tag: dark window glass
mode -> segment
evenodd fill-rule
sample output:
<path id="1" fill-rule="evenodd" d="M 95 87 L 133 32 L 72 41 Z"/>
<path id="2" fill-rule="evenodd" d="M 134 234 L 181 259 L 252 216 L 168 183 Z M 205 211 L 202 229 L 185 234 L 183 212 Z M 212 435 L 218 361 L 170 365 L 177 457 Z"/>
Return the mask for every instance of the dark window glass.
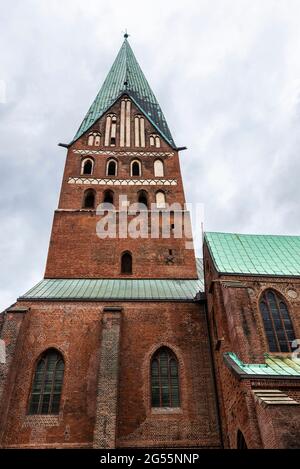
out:
<path id="1" fill-rule="evenodd" d="M 59 409 L 62 386 L 63 382 L 64 368 L 64 362 L 60 353 L 55 350 L 48 350 L 41 357 L 36 367 L 32 388 L 30 400 L 29 411 L 30 414 L 55 414 L 59 413 Z"/>
<path id="2" fill-rule="evenodd" d="M 292 343 L 295 338 L 294 330 L 287 307 L 281 297 L 271 290 L 266 290 L 262 296 L 260 303 L 260 309 L 264 325 L 265 331 L 269 346 L 270 352 L 288 352 L 292 351 Z"/>
<path id="3" fill-rule="evenodd" d="M 178 363 L 176 357 L 172 351 L 164 347 L 156 352 L 151 361 L 151 397 L 152 407 L 180 407 L 179 388 Z"/>
<path id="4" fill-rule="evenodd" d="M 121 264 L 121 273 L 124 274 L 132 274 L 132 257 L 130 253 L 125 253 L 122 255 Z"/>

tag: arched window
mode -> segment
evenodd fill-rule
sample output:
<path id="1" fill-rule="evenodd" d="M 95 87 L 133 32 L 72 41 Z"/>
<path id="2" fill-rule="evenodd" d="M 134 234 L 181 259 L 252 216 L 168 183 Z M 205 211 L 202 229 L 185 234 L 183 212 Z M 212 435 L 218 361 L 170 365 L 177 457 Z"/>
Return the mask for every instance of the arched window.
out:
<path id="1" fill-rule="evenodd" d="M 148 197 L 146 191 L 142 190 L 138 192 L 138 203 L 141 204 L 145 205 L 148 209 Z"/>
<path id="2" fill-rule="evenodd" d="M 50 349 L 43 353 L 36 366 L 32 387 L 30 399 L 29 410 L 29 414 L 58 414 L 59 410 L 64 371 L 64 361 L 62 355 L 54 349 Z"/>
<path id="3" fill-rule="evenodd" d="M 165 208 L 166 204 L 166 202 L 165 193 L 162 191 L 158 191 L 156 194 L 156 204 L 157 208 Z"/>
<path id="4" fill-rule="evenodd" d="M 117 162 L 114 160 L 112 159 L 107 162 L 107 172 L 106 170 L 107 176 L 117 176 Z"/>
<path id="5" fill-rule="evenodd" d="M 110 142 L 111 146 L 115 146 L 116 144 L 116 129 L 117 119 L 115 115 L 112 116 L 111 125 L 111 133 Z"/>
<path id="6" fill-rule="evenodd" d="M 121 103 L 120 122 L 120 147 L 130 147 L 131 143 L 131 101 L 127 98 L 123 99 L 122 99 Z"/>
<path id="7" fill-rule="evenodd" d="M 116 132 L 117 118 L 115 114 L 109 114 L 106 119 L 105 138 L 105 146 L 110 146 L 108 145 L 115 146 L 116 144 Z"/>
<path id="8" fill-rule="evenodd" d="M 266 290 L 261 297 L 260 302 L 260 309 L 269 346 L 270 352 L 288 352 L 292 351 L 291 345 L 295 337 L 293 326 L 290 318 L 287 306 L 283 298 L 275 292 L 271 290 Z"/>
<path id="9" fill-rule="evenodd" d="M 128 252 L 126 252 L 122 254 L 121 261 L 121 273 L 124 274 L 132 274 L 132 255 Z"/>
<path id="10" fill-rule="evenodd" d="M 94 208 L 95 204 L 95 193 L 93 189 L 89 189 L 84 192 L 83 204 L 83 208 Z"/>
<path id="11" fill-rule="evenodd" d="M 247 446 L 243 433 L 239 430 L 238 429 L 237 436 L 237 449 L 248 449 Z"/>
<path id="12" fill-rule="evenodd" d="M 81 174 L 86 175 L 91 175 L 93 171 L 94 162 L 91 158 L 87 158 L 82 161 L 81 170 Z"/>
<path id="13" fill-rule="evenodd" d="M 136 115 L 135 120 L 134 118 L 135 130 L 135 147 L 145 147 L 145 125 L 144 118 L 140 115 Z"/>
<path id="14" fill-rule="evenodd" d="M 140 161 L 136 160 L 135 160 L 131 162 L 131 176 L 141 176 L 141 165 Z"/>
<path id="15" fill-rule="evenodd" d="M 104 193 L 103 203 L 108 203 L 113 204 L 114 202 L 114 192 L 110 190 L 106 190 Z"/>
<path id="16" fill-rule="evenodd" d="M 159 159 L 158 159 L 154 161 L 154 176 L 157 177 L 164 177 L 164 166 L 163 162 Z"/>
<path id="17" fill-rule="evenodd" d="M 152 407 L 180 407 L 179 381 L 178 364 L 177 358 L 171 350 L 165 347 L 162 347 L 155 353 L 151 361 L 151 399 Z"/>

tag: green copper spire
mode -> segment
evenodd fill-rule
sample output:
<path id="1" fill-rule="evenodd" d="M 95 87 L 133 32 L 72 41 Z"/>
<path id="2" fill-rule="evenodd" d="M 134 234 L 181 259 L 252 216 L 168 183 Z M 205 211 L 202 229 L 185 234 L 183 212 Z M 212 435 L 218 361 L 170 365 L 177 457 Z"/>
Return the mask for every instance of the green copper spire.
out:
<path id="1" fill-rule="evenodd" d="M 127 40 L 128 34 L 124 35 L 124 41 L 118 54 L 100 90 L 83 121 L 73 140 L 74 141 L 83 135 L 107 110 L 124 92 L 131 98 L 160 134 L 172 147 L 176 147 L 165 118 L 156 98 L 151 89 L 139 65 Z"/>

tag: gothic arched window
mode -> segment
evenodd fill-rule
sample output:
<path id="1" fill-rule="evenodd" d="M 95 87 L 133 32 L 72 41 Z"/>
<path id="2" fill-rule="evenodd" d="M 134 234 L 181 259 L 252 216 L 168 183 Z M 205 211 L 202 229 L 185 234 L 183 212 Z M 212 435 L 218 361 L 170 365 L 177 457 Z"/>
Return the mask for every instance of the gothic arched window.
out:
<path id="1" fill-rule="evenodd" d="M 287 306 L 283 298 L 273 290 L 266 290 L 262 295 L 260 301 L 260 310 L 264 325 L 265 332 L 268 342 L 270 352 L 288 352 L 292 351 L 292 343 L 295 338 L 295 334 Z"/>
<path id="2" fill-rule="evenodd" d="M 131 162 L 131 176 L 141 176 L 141 165 L 140 161 L 136 160 L 135 160 Z"/>
<path id="3" fill-rule="evenodd" d="M 64 374 L 64 361 L 62 355 L 54 349 L 49 349 L 42 354 L 36 366 L 32 387 L 30 399 L 29 412 L 31 414 L 58 414 L 59 412 L 61 394 Z"/>
<path id="4" fill-rule="evenodd" d="M 82 161 L 81 172 L 81 174 L 86 175 L 91 175 L 93 171 L 93 167 L 94 163 L 92 159 L 91 158 L 87 158 Z"/>
<path id="5" fill-rule="evenodd" d="M 180 407 L 179 379 L 178 362 L 174 353 L 166 347 L 162 347 L 156 351 L 156 352 L 152 358 L 151 363 L 151 399 L 152 407 Z"/>
<path id="6" fill-rule="evenodd" d="M 83 208 L 94 208 L 95 204 L 95 192 L 93 189 L 89 189 L 84 192 L 83 204 Z"/>
<path id="7" fill-rule="evenodd" d="M 127 252 L 126 252 L 122 254 L 121 261 L 121 273 L 124 274 L 132 274 L 132 257 L 131 253 Z"/>
<path id="8" fill-rule="evenodd" d="M 107 176 L 116 176 L 117 174 L 117 162 L 114 160 L 112 159 L 107 162 L 107 172 L 106 170 Z"/>

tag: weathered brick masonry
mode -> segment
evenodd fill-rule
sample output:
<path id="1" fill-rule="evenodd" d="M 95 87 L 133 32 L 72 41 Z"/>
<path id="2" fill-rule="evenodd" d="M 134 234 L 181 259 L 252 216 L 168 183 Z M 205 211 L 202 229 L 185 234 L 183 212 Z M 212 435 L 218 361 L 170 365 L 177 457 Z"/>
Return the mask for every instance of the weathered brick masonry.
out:
<path id="1" fill-rule="evenodd" d="M 138 446 L 144 447 L 153 446 L 180 447 L 187 446 L 216 447 L 220 445 L 217 424 L 216 407 L 206 325 L 203 308 L 194 303 L 144 302 L 130 302 L 122 304 L 122 312 L 103 312 L 106 307 L 119 307 L 121 303 L 57 302 L 21 303 L 30 309 L 23 320 L 23 352 L 15 362 L 15 374 L 13 389 L 7 390 L 11 396 L 2 441 L 3 447 L 112 447 L 114 438 L 117 446 L 133 447 Z M 28 401 L 35 363 L 41 351 L 53 346 L 62 352 L 66 365 L 60 412 L 58 416 L 28 416 Z M 180 381 L 182 404 L 181 409 L 151 409 L 149 358 L 160 345 L 170 346 L 178 355 L 180 366 Z M 104 416 L 108 417 L 105 430 L 103 421 Z M 120 321 L 122 333 L 118 339 Z M 110 429 L 117 425 L 116 433 Z M 117 405 L 115 391 L 118 387 Z M 7 407 L 6 398 L 2 406 Z"/>
<path id="2" fill-rule="evenodd" d="M 300 239 L 296 237 L 260 239 L 256 236 L 206 233 L 204 244 L 204 280 L 201 262 L 196 261 L 189 227 L 179 161 L 180 148 L 176 146 L 162 111 L 129 46 L 126 33 L 122 47 L 102 87 L 72 141 L 62 145 L 68 149 L 58 208 L 55 212 L 44 279 L 22 296 L 0 316 L 0 339 L 5 342 L 6 362 L 0 364 L 0 448 L 15 448 L 296 448 L 300 438 L 300 366 L 292 352 L 291 341 L 300 336 Z M 119 201 L 119 195 L 127 197 L 128 204 L 141 203 L 137 215 L 146 214 L 146 218 L 135 226 L 146 228 L 141 237 L 126 236 L 119 232 L 120 218 L 127 205 Z M 99 238 L 95 230 L 108 214 L 116 219 L 116 237 Z M 262 312 L 260 301 L 267 291 L 277 299 L 271 309 L 268 299 Z M 100 214 L 96 207 L 104 201 L 114 204 Z M 151 237 L 151 220 L 158 219 L 158 232 Z M 183 236 L 178 236 L 176 214 L 180 214 Z M 163 220 L 166 213 L 171 218 L 167 236 Z M 127 223 L 136 221 L 133 212 L 125 216 Z M 269 352 L 272 333 L 275 345 L 276 353 Z"/>

